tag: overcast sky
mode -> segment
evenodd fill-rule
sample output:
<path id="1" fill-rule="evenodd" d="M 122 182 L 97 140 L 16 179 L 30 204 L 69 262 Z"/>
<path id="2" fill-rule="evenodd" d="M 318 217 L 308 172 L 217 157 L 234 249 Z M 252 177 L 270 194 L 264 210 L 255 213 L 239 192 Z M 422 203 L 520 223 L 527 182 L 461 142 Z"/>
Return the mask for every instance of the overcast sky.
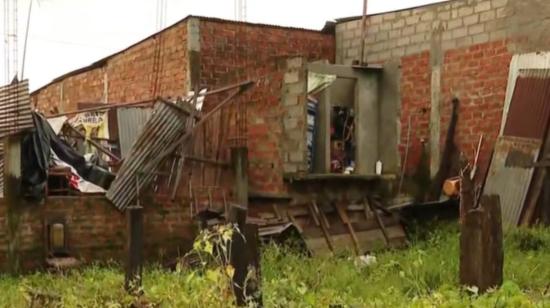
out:
<path id="1" fill-rule="evenodd" d="M 158 0 L 35 0 L 33 5 L 25 70 L 25 77 L 29 78 L 32 91 L 64 73 L 90 64 L 96 60 L 115 52 L 157 31 L 156 14 Z M 321 29 L 327 20 L 343 17 L 361 15 L 363 0 L 247 0 L 247 21 L 261 23 L 300 27 L 312 29 Z M 234 19 L 234 0 L 167 0 L 167 8 L 165 24 L 167 27 L 190 14 L 228 19 Z M 369 0 L 368 14 L 372 14 L 443 1 L 443 0 Z M 18 0 L 19 38 L 21 55 L 29 0 Z M 0 82 L 4 84 L 4 61 L 0 61 Z M 2 21 L 0 25 L 0 34 L 4 34 Z M 0 48 L 1 54 L 4 60 L 4 48 Z M 22 56 L 18 58 L 20 65 Z"/>

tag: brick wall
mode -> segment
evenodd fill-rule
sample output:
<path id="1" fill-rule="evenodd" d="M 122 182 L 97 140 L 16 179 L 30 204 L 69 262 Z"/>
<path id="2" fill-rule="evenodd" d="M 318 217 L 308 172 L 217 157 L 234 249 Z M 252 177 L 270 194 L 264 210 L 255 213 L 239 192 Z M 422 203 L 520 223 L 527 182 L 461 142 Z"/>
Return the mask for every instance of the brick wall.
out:
<path id="1" fill-rule="evenodd" d="M 125 258 L 125 246 L 127 242 L 127 228 L 125 215 L 119 212 L 105 199 L 101 197 L 51 197 L 44 205 L 34 204 L 26 204 L 21 207 L 21 213 L 18 231 L 20 244 L 19 253 L 19 258 L 22 268 L 26 270 L 42 266 L 44 261 L 44 220 L 63 218 L 66 223 L 68 235 L 68 246 L 72 253 L 84 262 L 113 260 L 123 262 Z M 195 233 L 189 218 L 189 212 L 187 208 L 176 204 L 164 203 L 160 205 L 153 202 L 145 204 L 144 215 L 144 254 L 147 261 L 167 261 L 186 252 L 190 247 Z M 8 240 L 8 221 L 6 204 L 0 199 L 0 270 L 6 270 L 6 255 Z"/>
<path id="2" fill-rule="evenodd" d="M 81 69 L 60 77 L 53 82 L 39 89 L 32 94 L 33 101 L 41 111 L 48 113 L 53 107 L 57 107 L 60 112 L 74 111 L 79 103 L 93 102 L 124 103 L 151 99 L 158 96 L 169 97 L 176 97 L 184 95 L 187 87 L 186 83 L 187 75 L 187 22 L 184 20 L 167 29 L 124 50 L 101 60 L 86 68 Z"/>
<path id="3" fill-rule="evenodd" d="M 508 78 L 508 69 L 512 55 L 507 49 L 505 40 L 500 40 L 492 42 L 474 45 L 445 52 L 442 84 L 443 98 L 443 107 L 441 117 L 442 126 L 446 128 L 448 126 L 451 110 L 451 101 L 453 93 L 458 93 L 460 98 L 459 117 L 459 122 L 456 132 L 456 141 L 459 148 L 465 153 L 468 158 L 472 159 L 479 140 L 480 134 L 484 134 L 485 150 L 480 153 L 479 161 L 482 166 L 487 167 L 492 149 L 499 133 L 502 117 L 502 112 Z M 441 145 L 445 141 L 442 134 Z"/>
<path id="4" fill-rule="evenodd" d="M 32 98 L 39 109 L 47 113 L 55 106 L 61 112 L 75 110 L 78 103 L 88 102 L 124 103 L 150 99 L 156 96 L 173 97 L 182 95 L 195 84 L 212 89 L 249 79 L 257 80 L 256 85 L 236 102 L 247 105 L 247 133 L 250 159 L 249 176 L 252 191 L 273 192 L 285 192 L 282 173 L 285 162 L 292 158 L 281 150 L 284 126 L 290 132 L 292 119 L 283 120 L 283 116 L 287 110 L 282 98 L 284 94 L 281 90 L 284 82 L 289 57 L 299 57 L 293 69 L 303 68 L 307 60 L 334 59 L 334 36 L 315 31 L 232 22 L 208 18 L 189 17 L 155 36 L 146 39 L 87 68 L 70 73 L 33 93 Z M 21 259 L 29 267 L 35 266 L 33 259 L 41 261 L 43 257 L 43 219 L 56 213 L 67 218 L 71 250 L 86 260 L 122 259 L 126 236 L 126 219 L 102 198 L 87 198 L 49 198 L 44 205 L 35 205 L 24 208 L 20 227 L 21 245 Z M 184 252 L 193 241 L 188 204 L 174 205 L 168 202 L 159 202 L 163 205 L 145 204 L 146 253 L 152 261 L 162 255 L 171 256 Z M 223 153 L 216 153 L 218 140 L 211 135 L 221 129 L 225 112 L 236 112 L 226 108 L 214 117 L 198 135 L 195 153 L 212 159 L 228 160 L 227 145 L 222 143 Z M 232 186 L 230 169 L 211 168 L 195 162 L 189 162 L 189 173 L 184 174 L 183 187 L 190 181 L 195 185 L 209 185 Z M 5 253 L 7 242 L 5 204 L 0 204 L 0 265 L 5 264 Z M 222 98 L 222 94 L 206 100 L 206 110 Z M 305 108 L 305 99 L 301 98 L 292 108 Z M 156 95 L 154 91 L 156 74 L 155 67 L 160 71 Z M 296 146 L 305 148 L 305 129 L 303 143 Z M 188 189 L 180 189 L 180 195 L 186 193 Z"/>
<path id="5" fill-rule="evenodd" d="M 422 142 L 429 139 L 429 132 L 430 118 L 429 114 L 430 106 L 430 79 L 429 52 L 425 52 L 414 55 L 406 56 L 401 59 L 401 116 L 401 122 L 402 132 L 400 142 L 400 150 L 404 154 L 408 136 L 407 132 L 410 118 L 411 130 L 409 145 L 409 152 L 407 168 L 407 172 L 413 172 L 415 167 L 418 165 L 422 148 Z"/>
<path id="6" fill-rule="evenodd" d="M 514 1 L 509 0 L 456 0 L 410 9 L 369 16 L 367 20 L 367 37 L 365 43 L 366 62 L 381 63 L 399 62 L 402 68 L 395 78 L 400 78 L 400 112 L 401 116 L 399 146 L 402 154 L 405 146 L 409 115 L 412 115 L 412 136 L 408 166 L 411 173 L 417 164 L 421 147 L 420 140 L 439 139 L 430 153 L 439 155 L 449 122 L 451 97 L 457 96 L 461 101 L 456 140 L 460 150 L 471 160 L 480 134 L 484 134 L 486 142 L 481 154 L 482 168 L 486 168 L 489 156 L 500 127 L 510 61 L 514 54 L 544 50 L 550 48 L 549 39 L 546 30 L 550 23 L 550 2 L 542 0 Z M 348 19 L 338 23 L 336 29 L 336 62 L 346 64 L 360 58 L 361 19 Z"/>
<path id="7" fill-rule="evenodd" d="M 283 98 L 289 87 L 283 87 L 288 58 L 300 58 L 299 62 L 285 78 L 289 82 L 300 69 L 308 61 L 324 59 L 334 62 L 334 35 L 315 31 L 229 22 L 210 19 L 201 19 L 200 24 L 200 84 L 213 88 L 249 79 L 259 80 L 255 87 L 239 101 L 247 104 L 247 133 L 249 152 L 249 172 L 250 190 L 255 191 L 277 193 L 287 191 L 283 182 L 283 171 L 296 171 L 299 165 L 303 169 L 305 154 L 305 127 L 294 118 L 288 116 L 289 109 L 305 109 L 305 97 L 296 98 L 295 106 L 290 107 Z M 296 140 L 295 145 L 292 150 L 285 143 L 294 124 L 300 125 L 303 132 L 294 132 L 303 136 L 300 141 Z"/>

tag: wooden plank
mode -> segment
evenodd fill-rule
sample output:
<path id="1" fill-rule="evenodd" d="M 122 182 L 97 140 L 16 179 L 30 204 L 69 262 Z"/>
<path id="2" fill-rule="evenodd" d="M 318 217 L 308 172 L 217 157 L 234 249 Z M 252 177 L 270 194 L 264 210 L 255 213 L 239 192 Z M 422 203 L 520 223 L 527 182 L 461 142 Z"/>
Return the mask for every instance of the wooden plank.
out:
<path id="1" fill-rule="evenodd" d="M 327 245 L 331 251 L 334 251 L 331 236 L 325 223 L 325 219 L 322 218 L 320 213 L 315 202 L 313 202 L 309 205 L 313 207 L 313 212 L 315 216 L 316 214 L 318 221 L 319 219 L 321 229 L 325 238 Z"/>
<path id="2" fill-rule="evenodd" d="M 340 206 L 336 205 L 336 208 L 339 216 L 341 220 L 347 228 L 353 243 L 354 249 L 357 255 L 361 254 L 359 243 L 355 232 L 348 216 L 344 209 Z"/>
<path id="3" fill-rule="evenodd" d="M 317 227 L 320 227 L 320 222 L 312 206 L 310 206 L 309 209 L 310 216 L 313 218 L 314 222 Z"/>
<path id="4" fill-rule="evenodd" d="M 368 200 L 366 199 L 364 199 L 362 203 L 362 207 L 364 212 L 365 218 L 366 219 L 368 220 L 370 215 L 369 214 L 369 210 L 370 206 Z"/>
<path id="5" fill-rule="evenodd" d="M 374 207 L 373 202 L 374 202 L 373 198 L 369 197 L 368 196 L 367 200 L 371 210 L 384 237 L 386 245 L 389 246 L 390 242 L 390 238 L 389 237 L 386 229 L 383 222 L 380 217 L 378 212 L 377 211 Z"/>
<path id="6" fill-rule="evenodd" d="M 312 203 L 311 203 L 319 219 L 319 220 L 323 222 L 327 229 L 327 230 L 330 229 L 330 224 L 323 211 L 320 211 L 316 201 L 312 201 Z"/>
<path id="7" fill-rule="evenodd" d="M 311 251 L 312 255 L 318 256 L 323 255 L 330 255 L 331 251 L 327 247 L 323 234 L 311 233 L 312 229 L 305 229 L 303 235 L 304 239 L 309 250 Z M 378 248 L 381 248 L 380 244 L 384 245 L 385 240 L 381 232 L 377 228 L 376 230 L 360 231 L 356 232 L 360 246 L 367 251 L 371 251 Z M 387 228 L 388 234 L 391 239 L 390 243 L 391 247 L 402 247 L 406 242 L 406 236 L 403 229 L 400 225 L 396 225 Z M 334 244 L 333 252 L 347 251 L 353 245 L 349 236 L 347 233 L 346 234 L 332 235 L 332 239 Z"/>

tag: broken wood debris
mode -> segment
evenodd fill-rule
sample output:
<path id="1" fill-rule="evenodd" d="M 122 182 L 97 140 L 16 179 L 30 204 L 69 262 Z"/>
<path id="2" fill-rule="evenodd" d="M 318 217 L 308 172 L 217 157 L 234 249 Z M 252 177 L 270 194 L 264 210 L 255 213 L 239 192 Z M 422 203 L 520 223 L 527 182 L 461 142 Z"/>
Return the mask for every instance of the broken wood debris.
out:
<path id="1" fill-rule="evenodd" d="M 154 174 L 160 163 L 179 149 L 182 156 L 185 152 L 186 144 L 195 133 L 199 129 L 218 111 L 229 103 L 234 98 L 253 85 L 252 80 L 223 88 L 225 90 L 235 89 L 228 97 L 211 110 L 192 126 L 186 120 L 195 115 L 180 110 L 190 110 L 194 109 L 189 100 L 181 102 L 179 108 L 175 108 L 173 104 L 162 100 L 155 103 L 154 111 L 140 135 L 133 145 L 127 157 L 122 164 L 115 179 L 107 192 L 106 196 L 118 209 L 123 211 L 136 197 L 136 188 L 133 184 L 135 176 L 142 175 L 140 182 L 143 187 L 148 186 L 154 178 Z M 219 89 L 199 95 L 206 95 L 223 92 Z"/>
<path id="2" fill-rule="evenodd" d="M 67 122 L 64 125 L 67 127 L 81 138 L 82 138 L 96 148 L 101 152 L 105 154 L 116 162 L 117 162 L 121 161 L 121 159 L 110 151 L 97 142 L 90 138 L 88 138 L 81 132 Z"/>

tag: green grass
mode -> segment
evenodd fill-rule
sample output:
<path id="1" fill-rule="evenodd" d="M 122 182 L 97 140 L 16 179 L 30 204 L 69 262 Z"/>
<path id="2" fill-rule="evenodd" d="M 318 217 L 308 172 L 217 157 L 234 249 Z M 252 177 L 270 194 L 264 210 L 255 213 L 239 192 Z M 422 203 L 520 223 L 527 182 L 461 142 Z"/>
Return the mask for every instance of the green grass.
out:
<path id="1" fill-rule="evenodd" d="M 282 247 L 270 245 L 264 249 L 262 257 L 263 292 L 265 307 L 327 307 L 331 305 L 341 305 L 345 307 L 550 307 L 550 230 L 541 228 L 512 230 L 505 235 L 505 252 L 504 283 L 501 288 L 482 295 L 476 295 L 475 290 L 460 288 L 458 284 L 458 234 L 456 225 L 438 226 L 428 237 L 414 239 L 409 249 L 388 251 L 376 255 L 377 261 L 374 265 L 362 267 L 357 265 L 353 258 L 347 255 L 328 258 L 308 258 Z M 27 307 L 26 290 L 30 289 L 61 295 L 63 307 L 126 307 L 136 300 L 122 290 L 123 276 L 119 266 L 93 266 L 61 276 L 50 274 L 38 273 L 18 278 L 0 277 L 0 307 Z M 144 296 L 148 302 L 163 307 L 230 307 L 231 296 L 224 284 L 219 271 L 210 269 L 198 271 L 181 270 L 173 272 L 151 267 L 144 272 Z"/>

